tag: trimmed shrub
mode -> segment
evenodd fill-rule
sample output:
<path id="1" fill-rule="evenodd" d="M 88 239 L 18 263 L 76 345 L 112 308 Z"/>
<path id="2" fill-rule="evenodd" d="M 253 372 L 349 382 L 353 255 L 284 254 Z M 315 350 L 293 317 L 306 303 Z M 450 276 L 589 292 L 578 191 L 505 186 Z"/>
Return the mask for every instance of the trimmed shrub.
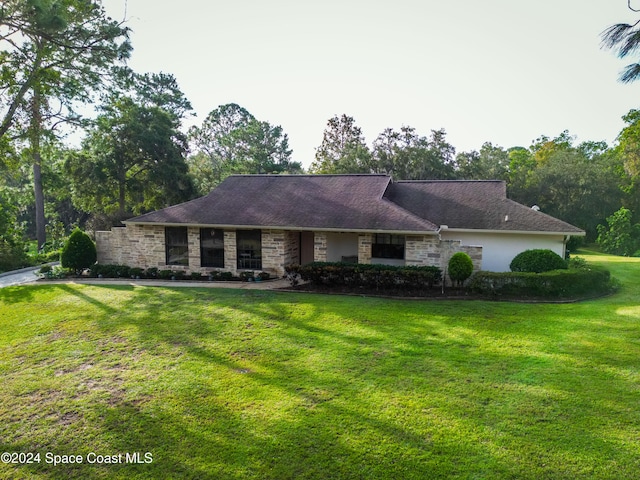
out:
<path id="1" fill-rule="evenodd" d="M 456 252 L 450 259 L 448 263 L 448 272 L 449 276 L 454 283 L 460 286 L 470 277 L 473 272 L 473 263 L 471 258 L 466 252 Z"/>
<path id="2" fill-rule="evenodd" d="M 539 273 L 568 268 L 567 262 L 560 256 L 551 250 L 545 249 L 534 249 L 524 251 L 517 255 L 511 262 L 510 266 L 511 272 L 526 272 Z"/>
<path id="3" fill-rule="evenodd" d="M 76 228 L 71 234 L 64 246 L 60 258 L 62 268 L 68 268 L 74 271 L 78 276 L 84 270 L 91 267 L 95 263 L 97 258 L 96 247 L 94 243 L 87 234 Z"/>
<path id="4" fill-rule="evenodd" d="M 252 271 L 243 271 L 239 273 L 239 278 L 240 276 L 241 280 L 245 282 L 252 281 L 254 280 L 254 272 Z"/>
<path id="5" fill-rule="evenodd" d="M 163 280 L 169 280 L 174 276 L 174 272 L 171 270 L 167 269 L 163 269 L 158 272 L 158 278 L 162 279 Z"/>
<path id="6" fill-rule="evenodd" d="M 298 275 L 303 280 L 316 285 L 358 287 L 366 287 L 380 289 L 398 288 L 413 289 L 430 288 L 441 280 L 441 272 L 438 267 L 426 266 L 394 266 L 371 264 L 358 264 L 338 262 L 314 262 L 303 266 L 293 265 L 285 267 L 287 274 L 296 280 Z"/>
<path id="7" fill-rule="evenodd" d="M 156 267 L 149 267 L 149 268 L 145 270 L 144 275 L 145 278 L 154 279 L 158 277 L 158 268 Z"/>
<path id="8" fill-rule="evenodd" d="M 144 273 L 144 269 L 137 267 L 133 267 L 129 269 L 129 275 L 132 279 L 141 278 L 142 278 Z"/>
<path id="9" fill-rule="evenodd" d="M 600 267 L 581 267 L 564 270 L 557 270 L 540 273 L 522 272 L 477 272 L 473 277 L 470 283 L 470 288 L 477 293 L 496 296 L 507 296 L 525 298 L 575 298 L 610 293 L 614 287 L 609 271 Z"/>
<path id="10" fill-rule="evenodd" d="M 104 278 L 123 278 L 130 277 L 130 268 L 125 265 L 103 264 L 95 264 L 90 267 L 90 275 L 94 277 L 102 276 Z"/>

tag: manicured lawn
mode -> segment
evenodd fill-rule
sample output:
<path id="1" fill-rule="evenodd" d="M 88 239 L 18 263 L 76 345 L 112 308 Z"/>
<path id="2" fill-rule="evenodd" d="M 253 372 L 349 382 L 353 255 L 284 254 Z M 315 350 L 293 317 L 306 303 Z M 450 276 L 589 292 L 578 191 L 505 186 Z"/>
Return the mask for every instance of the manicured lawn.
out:
<path id="1" fill-rule="evenodd" d="M 239 290 L 52 285 L 0 289 L 0 451 L 41 453 L 40 462 L 21 466 L 0 463 L 0 478 L 380 479 L 622 479 L 637 478 L 640 467 L 640 271 L 640 260 L 589 254 L 588 261 L 606 263 L 624 287 L 612 297 L 575 304 L 522 304 L 493 302 L 405 301 Z M 87 464 L 91 453 L 125 459 L 128 452 L 151 453 L 152 464 Z M 47 452 L 53 455 L 82 455 L 83 464 L 47 465 Z"/>

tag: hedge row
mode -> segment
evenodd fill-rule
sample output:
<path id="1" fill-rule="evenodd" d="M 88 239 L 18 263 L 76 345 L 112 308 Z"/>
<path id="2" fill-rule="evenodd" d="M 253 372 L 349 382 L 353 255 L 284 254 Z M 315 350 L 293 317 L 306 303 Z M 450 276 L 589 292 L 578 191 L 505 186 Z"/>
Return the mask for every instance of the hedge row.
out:
<path id="1" fill-rule="evenodd" d="M 391 288 L 405 287 L 413 289 L 429 288 L 441 281 L 442 277 L 441 271 L 438 267 L 426 266 L 403 266 L 371 265 L 335 262 L 315 262 L 305 265 L 290 265 L 285 268 L 290 277 L 298 277 L 315 285 L 358 287 Z"/>
<path id="2" fill-rule="evenodd" d="M 614 287 L 608 270 L 598 267 L 589 266 L 588 268 L 582 268 L 563 270 L 557 270 L 540 273 L 518 272 L 478 272 L 472 277 L 469 287 L 474 292 L 487 295 L 503 296 L 551 298 L 575 298 L 593 295 L 609 293 Z"/>
<path id="3" fill-rule="evenodd" d="M 126 278 L 157 279 L 168 280 L 172 279 L 179 280 L 211 280 L 215 281 L 248 280 L 249 273 L 252 279 L 255 276 L 265 280 L 269 278 L 269 274 L 265 272 L 261 272 L 256 275 L 252 272 L 241 272 L 247 275 L 243 277 L 234 277 L 231 272 L 212 271 L 205 274 L 198 272 L 188 273 L 182 270 L 159 269 L 155 267 L 145 269 L 123 265 L 103 264 L 96 264 L 91 267 L 89 272 L 91 276 L 105 278 Z"/>

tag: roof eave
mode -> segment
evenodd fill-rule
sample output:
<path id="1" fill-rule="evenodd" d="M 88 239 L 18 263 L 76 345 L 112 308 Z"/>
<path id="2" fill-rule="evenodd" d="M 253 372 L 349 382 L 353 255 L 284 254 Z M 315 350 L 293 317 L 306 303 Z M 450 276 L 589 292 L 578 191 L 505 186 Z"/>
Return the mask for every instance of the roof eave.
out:
<path id="1" fill-rule="evenodd" d="M 274 230 L 314 231 L 331 232 L 358 233 L 384 233 L 402 235 L 438 235 L 438 230 L 413 230 L 381 229 L 366 229 L 326 227 L 275 226 L 271 225 L 245 225 L 223 224 L 176 223 L 166 222 L 132 222 L 128 220 L 121 222 L 126 225 L 140 225 L 170 227 L 216 228 L 225 229 L 251 229 Z"/>
<path id="2" fill-rule="evenodd" d="M 449 227 L 440 230 L 440 233 L 445 232 L 474 233 L 493 233 L 516 234 L 543 235 L 555 235 L 586 236 L 586 232 L 581 230 L 579 231 L 556 231 L 524 230 L 508 230 L 486 229 L 453 228 Z"/>

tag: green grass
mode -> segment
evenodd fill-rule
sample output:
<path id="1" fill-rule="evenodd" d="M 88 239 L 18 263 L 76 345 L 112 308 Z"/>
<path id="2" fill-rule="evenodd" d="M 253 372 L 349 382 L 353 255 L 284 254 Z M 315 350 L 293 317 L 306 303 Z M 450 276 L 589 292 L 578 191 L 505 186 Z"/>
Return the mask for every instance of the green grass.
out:
<path id="1" fill-rule="evenodd" d="M 621 479 L 636 478 L 640 469 L 640 273 L 640 260 L 590 254 L 587 260 L 607 265 L 623 285 L 615 296 L 574 304 L 529 304 L 452 301 L 405 301 L 242 290 L 60 285 L 40 285 L 0 289 L 0 451 L 41 453 L 41 462 L 23 466 L 0 464 L 0 478 L 385 479 Z M 152 464 L 54 465 L 45 463 L 45 452 L 60 455 L 115 455 L 130 452 L 152 453 Z"/>

